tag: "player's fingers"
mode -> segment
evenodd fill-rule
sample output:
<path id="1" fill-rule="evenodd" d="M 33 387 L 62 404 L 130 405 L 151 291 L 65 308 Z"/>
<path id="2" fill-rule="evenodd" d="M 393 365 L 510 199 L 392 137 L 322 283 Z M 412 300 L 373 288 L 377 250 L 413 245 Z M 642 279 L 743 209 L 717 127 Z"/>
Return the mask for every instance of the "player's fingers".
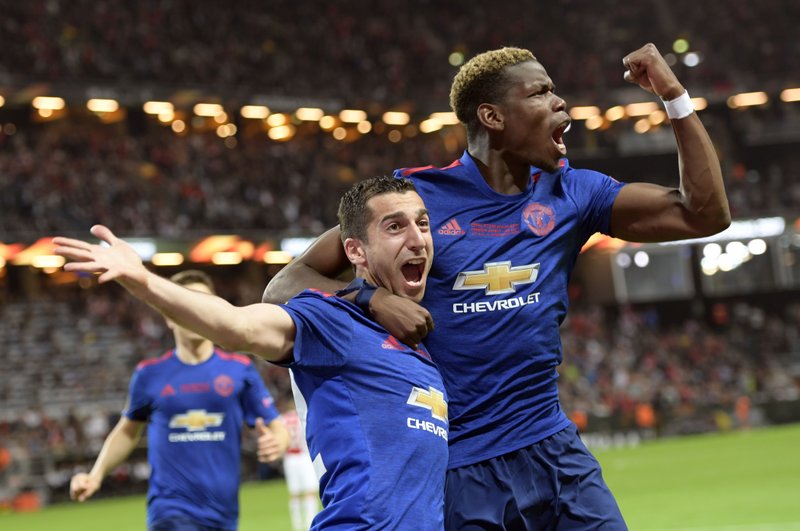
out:
<path id="1" fill-rule="evenodd" d="M 59 236 L 52 239 L 52 243 L 57 246 L 61 246 L 74 248 L 81 249 L 90 249 L 92 244 L 81 240 Z"/>
<path id="2" fill-rule="evenodd" d="M 91 273 L 103 271 L 104 269 L 94 262 L 83 262 L 78 261 L 74 262 L 70 262 L 64 265 L 64 271 L 83 272 L 87 272 Z"/>
<path id="3" fill-rule="evenodd" d="M 426 318 L 427 332 L 430 333 L 434 328 L 434 322 L 431 314 L 430 313 L 426 313 Z"/>
<path id="4" fill-rule="evenodd" d="M 54 249 L 54 254 L 62 256 L 71 260 L 84 261 L 82 262 L 93 260 L 93 254 L 91 250 L 66 246 L 56 246 Z"/>
<path id="5" fill-rule="evenodd" d="M 266 427 L 263 418 L 259 417 L 256 420 L 255 424 L 255 428 L 258 432 L 263 433 L 267 432 Z"/>
<path id="6" fill-rule="evenodd" d="M 96 237 L 112 245 L 118 242 L 119 240 L 109 228 L 103 225 L 95 225 L 91 227 L 90 232 Z"/>

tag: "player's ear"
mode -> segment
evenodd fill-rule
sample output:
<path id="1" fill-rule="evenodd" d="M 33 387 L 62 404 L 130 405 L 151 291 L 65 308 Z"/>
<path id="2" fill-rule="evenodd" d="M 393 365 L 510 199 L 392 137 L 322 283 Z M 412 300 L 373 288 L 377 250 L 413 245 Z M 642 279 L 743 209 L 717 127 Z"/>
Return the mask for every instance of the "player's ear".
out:
<path id="1" fill-rule="evenodd" d="M 347 238 L 344 243 L 344 249 L 349 261 L 355 266 L 365 266 L 367 261 L 365 248 L 362 241 L 356 238 Z"/>
<path id="2" fill-rule="evenodd" d="M 494 131 L 499 131 L 503 129 L 504 125 L 504 118 L 499 108 L 495 105 L 487 103 L 483 103 L 478 106 L 476 113 L 477 112 L 478 119 L 483 126 L 489 130 Z"/>

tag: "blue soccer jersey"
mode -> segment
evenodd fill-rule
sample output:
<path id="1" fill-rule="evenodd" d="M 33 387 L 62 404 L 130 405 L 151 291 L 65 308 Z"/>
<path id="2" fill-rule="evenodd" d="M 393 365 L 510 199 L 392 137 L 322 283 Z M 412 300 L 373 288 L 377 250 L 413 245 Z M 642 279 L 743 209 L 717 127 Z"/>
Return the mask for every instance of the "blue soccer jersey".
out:
<path id="1" fill-rule="evenodd" d="M 151 467 L 148 496 L 147 524 L 172 516 L 186 516 L 203 525 L 232 529 L 237 528 L 242 426 L 244 422 L 252 427 L 259 416 L 267 424 L 278 416 L 273 400 L 248 356 L 215 351 L 209 359 L 197 365 L 189 365 L 180 361 L 173 350 L 158 358 L 141 362 L 132 377 L 128 401 L 124 415 L 133 420 L 147 422 L 148 456 Z"/>
<path id="2" fill-rule="evenodd" d="M 443 528 L 444 481 L 447 462 L 447 401 L 441 376 L 424 347 L 414 350 L 401 343 L 354 305 L 340 298 L 309 290 L 290 300 L 284 307 L 294 320 L 297 329 L 294 350 L 294 361 L 290 364 L 296 388 L 296 401 L 301 418 L 305 412 L 308 447 L 320 481 L 320 493 L 324 509 L 316 516 L 312 529 L 439 530 Z"/>
<path id="3" fill-rule="evenodd" d="M 450 399 L 450 468 L 473 464 L 532 444 L 565 428 L 570 422 L 559 406 L 556 368 L 562 360 L 559 328 L 568 306 L 567 288 L 571 270 L 583 244 L 594 232 L 609 232 L 611 206 L 623 184 L 595 171 L 572 169 L 563 159 L 561 168 L 554 173 L 534 172 L 527 190 L 517 195 L 495 193 L 485 181 L 468 152 L 447 168 L 415 168 L 395 171 L 395 176 L 411 178 L 429 210 L 435 249 L 435 257 L 422 304 L 431 312 L 436 326 L 425 341 L 442 374 Z"/>

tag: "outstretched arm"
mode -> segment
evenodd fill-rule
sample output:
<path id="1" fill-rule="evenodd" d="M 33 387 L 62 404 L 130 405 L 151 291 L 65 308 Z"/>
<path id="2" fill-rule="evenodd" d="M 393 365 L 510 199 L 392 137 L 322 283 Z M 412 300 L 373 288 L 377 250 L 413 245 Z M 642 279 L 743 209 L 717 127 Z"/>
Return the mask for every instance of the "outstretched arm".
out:
<path id="1" fill-rule="evenodd" d="M 138 444 L 144 427 L 144 422 L 134 421 L 123 416 L 106 439 L 90 473 L 79 473 L 73 476 L 70 483 L 70 498 L 82 502 L 88 499 L 100 488 L 105 477 L 118 466 L 125 461 Z"/>
<path id="2" fill-rule="evenodd" d="M 352 267 L 343 249 L 338 225 L 324 233 L 302 254 L 285 267 L 270 281 L 263 294 L 262 301 L 276 303 L 285 301 L 305 289 L 314 288 L 332 293 L 346 286 L 346 282 L 335 279 Z M 394 295 L 384 288 L 378 288 L 370 301 L 369 309 L 373 318 L 395 337 L 415 348 L 434 326 L 429 311 L 409 299 Z"/>
<path id="3" fill-rule="evenodd" d="M 296 331 L 294 323 L 288 313 L 279 306 L 261 303 L 238 308 L 219 297 L 185 288 L 147 270 L 133 248 L 115 236 L 107 227 L 96 225 L 91 230 L 92 234 L 110 246 L 106 247 L 68 238 L 58 237 L 54 239 L 55 253 L 74 261 L 65 265 L 65 270 L 98 273 L 100 283 L 115 280 L 137 298 L 147 303 L 168 318 L 183 327 L 191 330 L 230 350 L 251 352 L 271 361 L 285 361 L 290 358 Z"/>
<path id="4" fill-rule="evenodd" d="M 686 117 L 670 120 L 678 147 L 680 179 L 679 188 L 675 189 L 647 183 L 633 183 L 623 187 L 614 203 L 611 220 L 611 231 L 614 236 L 630 241 L 647 242 L 672 240 L 706 236 L 720 232 L 730 225 L 730 213 L 719 162 L 713 144 L 697 114 L 693 112 Z M 666 101 L 674 100 L 684 94 L 684 88 L 654 45 L 649 44 L 623 58 L 626 80 L 638 85 Z"/>

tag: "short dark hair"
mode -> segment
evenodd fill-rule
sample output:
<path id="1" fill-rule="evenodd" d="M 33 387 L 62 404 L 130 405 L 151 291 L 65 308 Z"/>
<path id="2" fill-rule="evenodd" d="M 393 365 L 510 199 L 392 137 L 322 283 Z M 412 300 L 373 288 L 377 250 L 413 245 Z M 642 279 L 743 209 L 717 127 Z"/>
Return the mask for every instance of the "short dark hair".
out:
<path id="1" fill-rule="evenodd" d="M 341 237 L 343 242 L 348 238 L 356 238 L 367 242 L 367 226 L 371 219 L 371 213 L 367 205 L 368 200 L 378 195 L 386 193 L 403 193 L 417 190 L 410 179 L 381 176 L 360 181 L 350 188 L 341 198 L 338 210 L 338 216 L 341 232 Z"/>
<path id="2" fill-rule="evenodd" d="M 451 86 L 450 103 L 452 109 L 460 121 L 466 126 L 468 137 L 472 138 L 479 128 L 477 113 L 478 106 L 483 103 L 498 103 L 508 89 L 508 78 L 505 71 L 506 67 L 530 61 L 537 60 L 532 52 L 525 49 L 511 47 L 497 48 L 477 55 L 462 65 L 455 77 Z"/>
<path id="3" fill-rule="evenodd" d="M 189 269 L 182 271 L 171 276 L 169 279 L 173 282 L 183 286 L 194 284 L 202 284 L 209 288 L 211 293 L 215 293 L 214 285 L 212 280 L 208 274 L 202 271 Z"/>

